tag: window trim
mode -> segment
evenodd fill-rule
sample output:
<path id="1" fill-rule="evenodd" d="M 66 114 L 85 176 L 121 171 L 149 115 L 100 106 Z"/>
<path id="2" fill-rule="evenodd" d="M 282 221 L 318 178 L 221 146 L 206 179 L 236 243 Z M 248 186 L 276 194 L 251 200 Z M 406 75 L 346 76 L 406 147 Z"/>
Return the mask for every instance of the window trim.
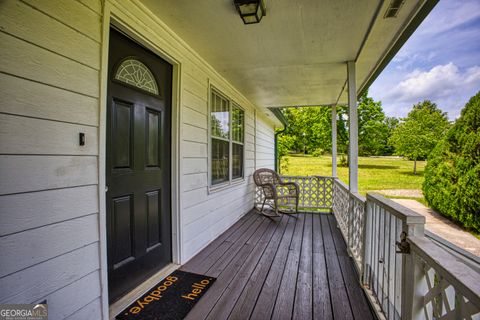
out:
<path id="1" fill-rule="evenodd" d="M 210 193 L 230 188 L 241 184 L 246 181 L 245 174 L 245 151 L 246 141 L 245 143 L 246 134 L 245 130 L 246 126 L 246 110 L 238 103 L 224 94 L 221 90 L 210 84 L 209 88 L 207 118 L 208 117 L 208 168 L 207 172 L 208 178 L 208 192 Z M 229 145 L 229 151 L 228 180 L 216 184 L 212 184 L 212 139 L 218 139 L 224 141 L 228 141 Z M 212 135 L 211 120 L 212 102 L 212 94 L 214 93 L 227 101 L 229 110 L 229 138 L 225 139 L 220 137 L 216 137 Z M 235 107 L 243 111 L 244 116 L 243 119 L 243 143 L 233 141 L 232 133 L 233 107 Z M 242 176 L 237 178 L 233 178 L 233 144 L 242 145 L 243 150 L 242 159 Z"/>

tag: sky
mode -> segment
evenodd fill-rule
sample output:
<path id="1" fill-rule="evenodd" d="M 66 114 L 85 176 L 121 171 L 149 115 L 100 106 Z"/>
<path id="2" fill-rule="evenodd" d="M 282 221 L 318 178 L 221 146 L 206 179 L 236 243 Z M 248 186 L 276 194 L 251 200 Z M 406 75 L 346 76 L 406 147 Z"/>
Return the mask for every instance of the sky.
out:
<path id="1" fill-rule="evenodd" d="M 480 91 L 480 0 L 440 0 L 436 6 L 400 50 L 372 85 L 369 90 L 369 95 L 377 101 L 381 101 L 384 111 L 389 116 L 406 117 L 413 105 L 427 99 L 434 101 L 442 111 L 447 112 L 450 120 L 455 120 L 470 97 Z"/>

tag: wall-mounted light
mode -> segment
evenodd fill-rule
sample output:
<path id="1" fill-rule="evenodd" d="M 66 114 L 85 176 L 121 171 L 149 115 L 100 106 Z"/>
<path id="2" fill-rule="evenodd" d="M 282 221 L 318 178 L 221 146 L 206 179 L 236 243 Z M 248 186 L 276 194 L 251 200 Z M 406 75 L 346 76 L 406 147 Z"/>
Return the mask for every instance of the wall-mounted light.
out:
<path id="1" fill-rule="evenodd" d="M 266 15 L 266 11 L 265 6 L 263 0 L 234 0 L 234 3 L 237 10 L 245 25 L 246 24 L 252 24 L 261 22 L 262 17 Z"/>

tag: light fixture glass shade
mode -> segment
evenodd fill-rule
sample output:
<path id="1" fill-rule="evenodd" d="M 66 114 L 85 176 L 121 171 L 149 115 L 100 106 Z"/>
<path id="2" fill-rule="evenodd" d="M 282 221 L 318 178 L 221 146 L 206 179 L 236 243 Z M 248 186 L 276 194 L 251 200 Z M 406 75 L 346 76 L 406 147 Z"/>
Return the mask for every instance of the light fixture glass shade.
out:
<path id="1" fill-rule="evenodd" d="M 257 9 L 259 6 L 259 4 L 257 3 L 246 3 L 238 6 L 241 15 L 252 15 L 256 14 L 257 10 Z"/>
<path id="2" fill-rule="evenodd" d="M 242 19 L 245 24 L 259 23 L 258 22 L 260 21 L 255 14 L 251 14 L 253 15 L 248 15 L 242 16 Z"/>
<path id="3" fill-rule="evenodd" d="M 256 23 L 260 22 L 262 18 L 265 14 L 265 8 L 262 0 L 234 0 L 234 3 L 240 16 L 245 24 L 249 24 Z"/>

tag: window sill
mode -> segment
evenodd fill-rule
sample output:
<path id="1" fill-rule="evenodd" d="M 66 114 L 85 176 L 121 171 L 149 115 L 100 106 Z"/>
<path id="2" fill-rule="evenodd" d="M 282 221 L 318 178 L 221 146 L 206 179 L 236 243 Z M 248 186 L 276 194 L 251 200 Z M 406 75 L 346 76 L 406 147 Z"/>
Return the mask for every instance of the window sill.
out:
<path id="1" fill-rule="evenodd" d="M 212 194 L 223 191 L 242 184 L 246 182 L 246 178 L 244 177 L 240 178 L 238 178 L 229 182 L 220 183 L 220 184 L 212 186 L 209 186 L 208 190 L 208 194 Z"/>

